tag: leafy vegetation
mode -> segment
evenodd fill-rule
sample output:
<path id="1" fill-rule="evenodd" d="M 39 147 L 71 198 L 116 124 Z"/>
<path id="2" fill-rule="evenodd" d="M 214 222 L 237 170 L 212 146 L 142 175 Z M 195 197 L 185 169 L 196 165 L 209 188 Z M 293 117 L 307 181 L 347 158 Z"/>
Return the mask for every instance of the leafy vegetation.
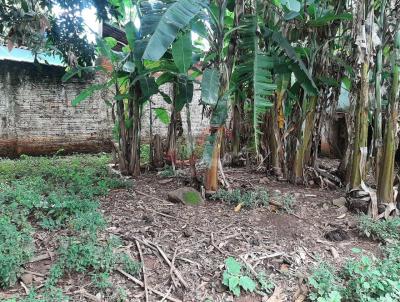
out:
<path id="1" fill-rule="evenodd" d="M 100 231 L 104 230 L 106 222 L 99 209 L 98 197 L 107 194 L 110 189 L 124 187 L 125 183 L 112 177 L 107 169 L 107 165 L 110 160 L 108 155 L 82 155 L 68 157 L 36 158 L 24 156 L 19 160 L 3 160 L 0 165 L 0 287 L 7 287 L 15 283 L 21 272 L 21 266 L 28 261 L 35 253 L 32 236 L 35 229 L 58 230 L 68 228 L 70 237 L 59 237 L 59 247 L 56 254 L 56 261 L 51 268 L 43 293 L 43 299 L 39 299 L 34 291 L 23 301 L 62 301 L 66 299 L 56 287 L 58 280 L 67 272 L 85 273 L 92 276 L 93 286 L 103 290 L 109 286 L 108 276 L 118 264 L 123 267 L 132 274 L 137 274 L 140 266 L 126 255 L 115 250 L 121 245 L 119 239 L 111 237 L 104 241 L 100 241 L 98 236 Z"/>
<path id="2" fill-rule="evenodd" d="M 219 189 L 211 198 L 214 200 L 221 200 L 229 203 L 235 205 L 241 204 L 245 207 L 249 207 L 250 208 L 259 206 L 266 207 L 269 205 L 269 194 L 267 191 L 261 190 L 252 191 L 248 190 L 241 190 L 239 189 L 229 190 Z"/>
<path id="3" fill-rule="evenodd" d="M 370 217 L 366 215 L 362 215 L 359 219 L 359 229 L 365 236 L 369 237 L 383 241 L 388 240 L 400 240 L 400 218 L 395 218 L 384 220 L 375 221 Z"/>
<path id="4" fill-rule="evenodd" d="M 28 261 L 33 254 L 33 241 L 31 237 L 31 228 L 27 226 L 19 229 L 11 220 L 9 216 L 2 216 L 0 219 L 0 287 L 6 287 L 15 283 L 19 274 L 21 265 Z"/>
<path id="5" fill-rule="evenodd" d="M 340 271 L 336 273 L 334 269 L 325 264 L 320 265 L 308 280 L 313 290 L 310 296 L 311 301 L 333 302 L 362 301 L 360 302 L 377 301 L 398 301 L 400 298 L 400 253 L 397 245 L 386 248 L 384 252 L 384 258 L 380 259 L 363 255 L 357 260 L 349 260 Z M 358 253 L 362 251 L 357 250 L 353 250 Z"/>
<path id="6" fill-rule="evenodd" d="M 275 286 L 273 282 L 266 278 L 265 274 L 261 273 L 257 276 L 256 280 L 253 280 L 246 271 L 246 270 L 242 268 L 242 264 L 232 257 L 228 257 L 225 261 L 225 270 L 223 273 L 223 278 L 222 283 L 236 296 L 240 296 L 242 290 L 249 292 L 257 292 L 263 294 L 270 294 Z"/>
<path id="7" fill-rule="evenodd" d="M 225 260 L 226 269 L 223 274 L 223 284 L 228 287 L 231 292 L 236 296 L 240 296 L 241 289 L 250 292 L 254 292 L 256 287 L 256 283 L 248 276 L 242 273 L 242 268 L 241 264 L 231 257 L 230 257 Z"/>

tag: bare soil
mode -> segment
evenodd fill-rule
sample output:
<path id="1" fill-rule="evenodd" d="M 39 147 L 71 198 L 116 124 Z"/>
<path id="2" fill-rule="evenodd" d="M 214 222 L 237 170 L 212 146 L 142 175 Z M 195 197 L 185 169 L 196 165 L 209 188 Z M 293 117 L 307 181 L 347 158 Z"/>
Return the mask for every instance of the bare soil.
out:
<path id="1" fill-rule="evenodd" d="M 270 179 L 253 171 L 232 168 L 225 171 L 228 180 L 232 186 L 250 190 L 260 187 L 270 192 L 271 199 L 279 201 L 287 194 L 293 194 L 295 201 L 292 211 L 288 213 L 273 206 L 266 208 L 242 209 L 238 212 L 234 211 L 234 206 L 223 202 L 209 200 L 198 206 L 186 206 L 182 204 L 172 204 L 166 200 L 168 192 L 183 186 L 183 180 L 179 178 L 164 179 L 154 173 L 148 173 L 135 180 L 132 190 L 115 190 L 102 200 L 102 210 L 109 223 L 108 233 L 117 235 L 122 238 L 124 245 L 121 249 L 126 250 L 134 259 L 141 261 L 138 246 L 142 252 L 147 287 L 159 291 L 160 296 L 149 291 L 149 301 L 166 301 L 170 298 L 183 301 L 259 301 L 268 301 L 268 297 L 259 295 L 244 295 L 235 299 L 221 283 L 225 258 L 232 256 L 249 266 L 249 274 L 265 272 L 282 292 L 281 299 L 272 301 L 301 301 L 301 293 L 306 294 L 307 288 L 304 284 L 311 269 L 321 261 L 326 261 L 338 268 L 346 259 L 357 256 L 351 250 L 356 247 L 363 249 L 366 253 L 379 254 L 379 245 L 360 236 L 356 227 L 357 216 L 331 205 L 332 200 L 345 195 L 341 190 L 329 191 L 325 189 L 297 187 Z M 83 276 L 71 275 L 64 278 L 60 285 L 64 292 L 72 296 L 70 301 L 96 301 L 96 294 L 90 286 L 90 279 Z M 128 301 L 145 301 L 144 289 L 117 270 L 112 277 L 115 288 L 124 286 L 127 290 Z M 27 270 L 35 273 L 33 283 L 37 286 L 41 285 L 54 259 L 50 258 L 26 265 Z M 36 233 L 38 255 L 54 251 L 56 234 Z M 326 239 L 324 234 L 337 229 L 342 230 L 349 236 L 346 240 L 334 242 Z M 24 289 L 19 285 L 3 294 L 4 297 L 17 293 L 24 293 Z M 143 281 L 143 273 L 137 279 Z"/>

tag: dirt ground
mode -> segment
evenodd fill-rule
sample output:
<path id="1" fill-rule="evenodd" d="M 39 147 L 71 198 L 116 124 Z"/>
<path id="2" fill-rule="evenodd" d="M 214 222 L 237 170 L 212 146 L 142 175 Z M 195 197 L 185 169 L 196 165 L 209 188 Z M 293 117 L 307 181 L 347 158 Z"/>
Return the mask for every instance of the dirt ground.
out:
<path id="1" fill-rule="evenodd" d="M 251 190 L 260 187 L 268 191 L 272 200 L 281 198 L 287 194 L 293 194 L 295 201 L 292 212 L 287 213 L 272 206 L 265 208 L 243 209 L 238 212 L 234 212 L 234 206 L 220 201 L 206 201 L 200 206 L 187 206 L 166 201 L 168 192 L 184 185 L 180 178 L 164 179 L 154 173 L 148 173 L 135 180 L 132 190 L 115 190 L 102 200 L 102 210 L 108 221 L 107 233 L 118 235 L 123 239 L 123 249 L 138 261 L 144 260 L 144 274 L 150 301 L 301 301 L 301 293 L 307 294 L 304 283 L 311 269 L 322 260 L 339 267 L 346 259 L 356 256 L 351 250 L 356 247 L 362 249 L 367 253 L 379 254 L 378 244 L 363 238 L 358 233 L 356 227 L 356 216 L 331 204 L 333 199 L 344 196 L 344 192 L 323 189 L 298 187 L 274 180 L 248 170 L 231 168 L 224 171 L 231 186 Z M 224 261 L 228 256 L 232 256 L 249 266 L 249 274 L 265 272 L 282 292 L 280 300 L 268 300 L 268 296 L 254 295 L 244 295 L 235 299 L 221 283 L 224 269 Z M 96 301 L 96 292 L 91 292 L 90 281 L 80 276 L 71 275 L 64 278 L 61 284 L 64 292 L 72 295 L 71 301 Z M 112 276 L 114 287 L 122 286 L 126 288 L 129 301 L 146 301 L 144 288 L 117 271 Z M 25 269 L 35 273 L 33 281 L 40 285 L 48 272 L 52 258 L 30 263 Z M 52 252 L 54 234 L 37 233 L 38 245 L 39 254 Z M 325 238 L 325 233 L 340 228 L 348 234 L 348 238 L 342 241 L 330 241 Z M 25 292 L 23 288 L 17 286 L 7 293 Z M 143 273 L 137 279 L 143 281 Z"/>

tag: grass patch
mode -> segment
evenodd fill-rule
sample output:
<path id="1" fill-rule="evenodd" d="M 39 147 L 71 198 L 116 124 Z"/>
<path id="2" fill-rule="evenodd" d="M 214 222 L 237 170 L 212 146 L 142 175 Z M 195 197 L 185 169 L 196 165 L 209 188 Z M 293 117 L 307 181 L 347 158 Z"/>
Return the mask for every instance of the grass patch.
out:
<path id="1" fill-rule="evenodd" d="M 59 279 L 67 272 L 83 273 L 92 277 L 93 286 L 102 290 L 110 286 L 109 275 L 116 265 L 126 266 L 126 258 L 116 250 L 121 244 L 118 238 L 103 238 L 99 240 L 98 235 L 106 226 L 106 222 L 99 208 L 98 198 L 107 194 L 110 189 L 124 187 L 126 183 L 112 176 L 108 171 L 107 165 L 110 161 L 110 156 L 104 155 L 80 155 L 64 157 L 30 157 L 24 156 L 17 160 L 0 160 L 0 287 L 5 288 L 14 285 L 21 272 L 21 266 L 35 254 L 32 235 L 38 229 L 53 230 L 68 229 L 69 237 L 59 238 L 59 246 L 57 253 L 56 261 L 51 268 L 49 277 L 39 297 L 34 291 L 22 301 L 61 301 L 65 300 L 61 292 L 56 286 Z M 138 272 L 134 267 L 140 267 L 133 260 L 130 264 L 130 273 L 134 274 Z"/>

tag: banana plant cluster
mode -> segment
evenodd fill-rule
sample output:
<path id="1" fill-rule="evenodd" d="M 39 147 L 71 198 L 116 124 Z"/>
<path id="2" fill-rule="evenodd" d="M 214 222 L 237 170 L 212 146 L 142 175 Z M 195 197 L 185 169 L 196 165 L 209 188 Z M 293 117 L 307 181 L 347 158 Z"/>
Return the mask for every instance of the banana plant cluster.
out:
<path id="1" fill-rule="evenodd" d="M 351 97 L 348 128 L 349 138 L 342 166 L 345 170 L 342 180 L 352 189 L 362 185 L 366 170 L 367 154 L 375 154 L 379 202 L 393 203 L 394 153 L 397 147 L 396 132 L 397 127 L 399 48 L 398 21 L 388 11 L 398 9 L 394 1 L 357 0 L 351 5 L 346 1 L 314 0 L 274 0 L 268 1 L 246 0 L 178 0 L 174 1 L 137 1 L 132 4 L 136 19 L 140 20 L 140 26 L 136 27 L 132 18 L 123 24 L 128 42 L 122 52 L 116 53 L 113 49 L 115 42 L 111 39 L 98 41 L 98 52 L 112 63 L 109 82 L 90 87 L 77 98 L 76 103 L 95 90 L 115 86 L 119 140 L 118 149 L 123 160 L 120 165 L 122 170 L 136 176 L 139 172 L 140 131 L 143 106 L 155 93 L 161 94 L 172 109 L 170 121 L 168 155 L 173 165 L 176 159 L 176 123 L 181 110 L 186 109 L 189 140 L 192 156 L 194 147 L 190 118 L 190 105 L 195 84 L 201 75 L 201 102 L 210 114 L 210 131 L 202 158 L 207 168 L 203 179 L 206 192 L 215 192 L 219 186 L 218 172 L 222 168 L 221 153 L 230 148 L 237 157 L 243 147 L 251 147 L 259 164 L 265 164 L 277 177 L 296 183 L 307 183 L 307 167 L 312 166 L 315 173 L 322 173 L 317 163 L 319 142 L 327 111 L 335 108 L 343 89 L 348 90 Z M 379 11 L 380 45 L 373 45 L 374 12 Z M 372 115 L 374 125 L 372 151 L 367 150 L 368 125 L 372 123 Z M 232 116 L 232 142 L 225 143 L 225 135 L 228 119 Z M 159 87 L 168 82 L 174 87 L 173 96 L 166 95 Z M 371 108 L 371 77 L 375 80 L 375 98 Z M 113 5 L 121 10 L 126 1 L 113 0 Z M 195 159 L 191 156 L 192 177 L 196 178 Z M 166 115 L 166 111 L 157 107 L 156 116 Z M 381 85 L 390 86 L 389 93 L 382 92 Z M 191 40 L 195 33 L 199 41 Z M 373 62 L 376 56 L 376 73 Z"/>

